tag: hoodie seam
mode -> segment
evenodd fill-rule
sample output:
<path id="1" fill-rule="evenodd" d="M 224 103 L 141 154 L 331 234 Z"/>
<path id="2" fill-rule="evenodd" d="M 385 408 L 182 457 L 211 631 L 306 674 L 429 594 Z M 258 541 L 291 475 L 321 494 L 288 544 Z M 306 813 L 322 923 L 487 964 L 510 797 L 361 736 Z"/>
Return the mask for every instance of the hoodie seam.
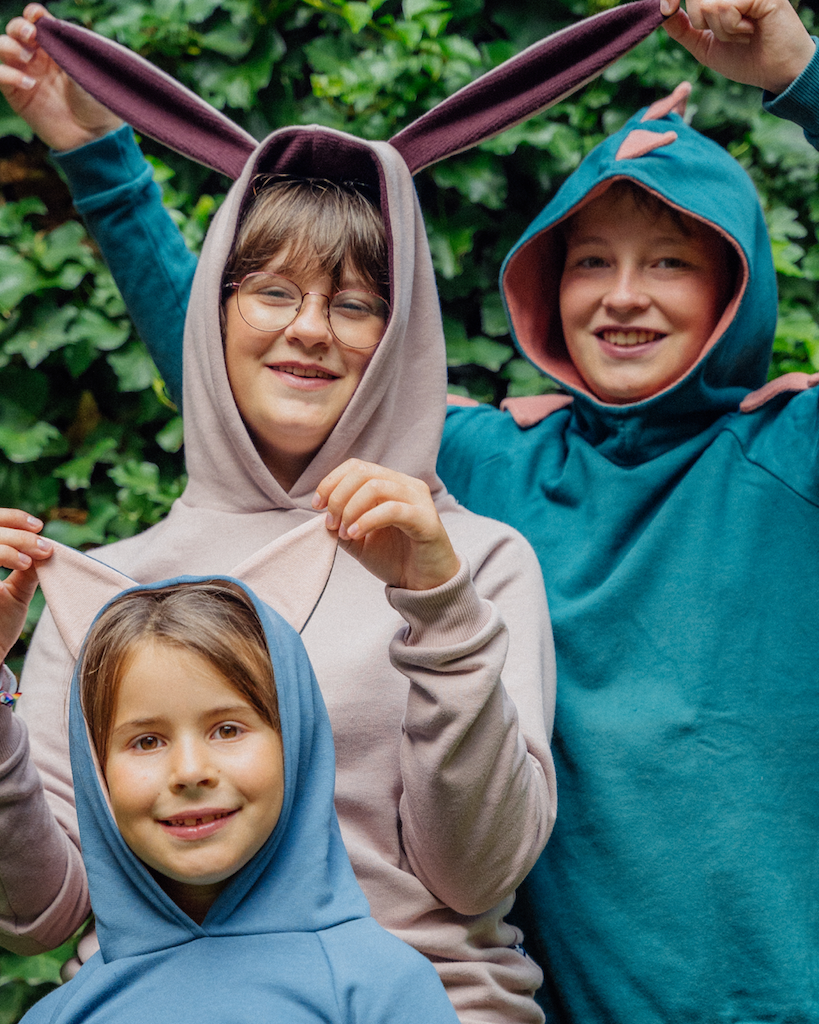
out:
<path id="1" fill-rule="evenodd" d="M 746 462 L 762 472 L 790 491 L 799 498 L 815 508 L 819 508 L 819 502 L 804 494 L 768 466 L 749 455 L 742 440 L 732 426 L 728 426 L 725 431 L 730 433 L 738 447 L 742 457 Z"/>
<path id="2" fill-rule="evenodd" d="M 337 1008 L 337 1021 L 342 1022 L 347 1021 L 349 1014 L 342 1005 L 339 999 L 338 982 L 333 966 L 332 959 L 325 944 L 323 931 L 316 933 L 330 975 L 335 1003 Z"/>

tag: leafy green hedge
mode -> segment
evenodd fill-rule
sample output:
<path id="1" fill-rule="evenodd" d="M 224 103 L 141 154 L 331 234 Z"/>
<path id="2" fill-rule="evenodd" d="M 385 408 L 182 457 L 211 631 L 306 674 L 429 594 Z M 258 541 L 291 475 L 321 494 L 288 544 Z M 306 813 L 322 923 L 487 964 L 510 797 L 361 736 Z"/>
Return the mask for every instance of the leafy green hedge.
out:
<path id="1" fill-rule="evenodd" d="M 0 391 L 0 492 L 2 504 L 22 507 L 47 520 L 46 535 L 84 547 L 131 535 L 162 518 L 184 485 L 180 419 L 166 397 L 154 366 L 132 330 L 110 275 L 71 209 L 65 188 L 23 123 L 3 107 L 0 117 Z M 452 386 L 485 402 L 547 390 L 550 386 L 511 346 L 495 283 L 502 257 L 549 195 L 598 141 L 623 123 L 636 109 L 669 92 L 685 77 L 695 83 L 689 110 L 696 126 L 730 149 L 751 173 L 763 199 L 780 277 L 781 313 L 771 375 L 794 369 L 819 370 L 819 337 L 816 283 L 819 278 L 819 199 L 812 194 L 819 158 L 795 127 L 761 113 L 758 90 L 728 84 L 699 66 L 659 31 L 576 96 L 475 150 L 422 173 L 417 181 L 440 285 Z M 610 4 L 582 0 L 167 0 L 59 0 L 50 9 L 137 49 L 259 136 L 286 124 L 315 122 L 385 139 L 456 89 L 548 32 Z M 165 201 L 195 249 L 227 182 L 146 141 L 165 191 Z M 26 961 L 0 955 L 0 1024 L 16 1020 L 30 994 L 55 982 L 54 965 L 63 955 Z M 23 6 L 2 1 L 0 17 L 4 23 Z M 15 652 L 18 667 L 26 641 Z"/>

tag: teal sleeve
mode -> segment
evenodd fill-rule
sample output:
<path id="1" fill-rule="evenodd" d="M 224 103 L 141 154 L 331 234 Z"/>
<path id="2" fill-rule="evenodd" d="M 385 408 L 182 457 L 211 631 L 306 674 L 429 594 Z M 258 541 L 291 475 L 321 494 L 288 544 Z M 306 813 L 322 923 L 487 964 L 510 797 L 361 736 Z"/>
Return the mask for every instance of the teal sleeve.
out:
<path id="1" fill-rule="evenodd" d="M 776 96 L 766 91 L 763 95 L 764 106 L 766 110 L 782 118 L 790 120 L 802 127 L 808 140 L 815 148 L 819 149 L 819 40 L 813 38 L 818 47 L 813 58 L 797 79 L 782 93 Z"/>
<path id="2" fill-rule="evenodd" d="M 128 125 L 75 150 L 51 154 L 66 176 L 76 207 L 97 242 L 119 288 L 138 333 L 147 346 L 163 377 L 171 397 L 181 409 L 182 389 L 182 345 L 184 322 L 197 258 L 187 249 L 178 229 L 162 203 L 160 190 L 153 179 L 152 169 L 143 156 Z"/>

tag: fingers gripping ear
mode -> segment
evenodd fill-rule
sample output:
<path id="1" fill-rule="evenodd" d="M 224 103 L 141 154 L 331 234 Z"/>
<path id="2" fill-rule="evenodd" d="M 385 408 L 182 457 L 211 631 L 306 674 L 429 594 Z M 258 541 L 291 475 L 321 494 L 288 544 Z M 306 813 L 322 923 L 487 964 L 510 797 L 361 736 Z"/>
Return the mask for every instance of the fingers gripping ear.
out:
<path id="1" fill-rule="evenodd" d="M 39 43 L 61 68 L 92 95 L 136 129 L 188 157 L 233 179 L 237 178 L 257 144 L 253 137 L 167 74 L 130 50 L 89 30 L 55 18 L 41 18 L 37 24 L 37 38 Z"/>

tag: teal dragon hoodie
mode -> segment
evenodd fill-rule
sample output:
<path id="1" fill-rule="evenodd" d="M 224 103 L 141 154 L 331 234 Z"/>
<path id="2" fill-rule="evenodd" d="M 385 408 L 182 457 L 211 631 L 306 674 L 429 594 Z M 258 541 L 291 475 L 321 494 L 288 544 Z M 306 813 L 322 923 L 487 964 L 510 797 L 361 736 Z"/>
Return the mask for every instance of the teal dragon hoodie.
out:
<path id="1" fill-rule="evenodd" d="M 516 343 L 526 356 L 563 386 L 567 394 L 523 401 L 512 414 L 487 407 L 451 409 L 438 467 L 449 488 L 467 507 L 517 526 L 538 552 L 549 597 L 558 661 L 558 691 L 554 746 L 560 804 L 557 826 L 520 896 L 530 950 L 547 972 L 542 998 L 549 1019 L 587 1024 L 814 1022 L 819 1020 L 819 680 L 817 664 L 819 552 L 819 392 L 813 379 L 794 374 L 758 391 L 765 382 L 777 314 L 775 278 L 767 232 L 753 184 L 736 160 L 683 122 L 684 90 L 640 113 L 589 155 L 529 228 L 502 265 L 501 285 Z M 659 394 L 631 405 L 605 405 L 588 391 L 566 353 L 557 312 L 561 252 L 555 225 L 618 178 L 628 178 L 725 235 L 736 250 L 740 267 L 734 296 L 693 368 Z"/>

